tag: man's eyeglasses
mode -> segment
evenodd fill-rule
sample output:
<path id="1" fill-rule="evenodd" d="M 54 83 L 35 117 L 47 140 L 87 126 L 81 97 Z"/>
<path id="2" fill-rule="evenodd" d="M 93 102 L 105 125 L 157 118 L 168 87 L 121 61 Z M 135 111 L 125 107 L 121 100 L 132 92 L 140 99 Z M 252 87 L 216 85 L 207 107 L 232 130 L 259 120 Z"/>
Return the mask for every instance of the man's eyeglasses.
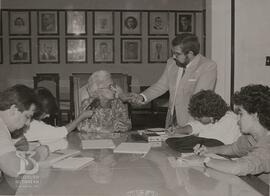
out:
<path id="1" fill-rule="evenodd" d="M 178 58 L 179 56 L 184 55 L 184 53 L 174 52 L 172 54 L 174 58 Z"/>

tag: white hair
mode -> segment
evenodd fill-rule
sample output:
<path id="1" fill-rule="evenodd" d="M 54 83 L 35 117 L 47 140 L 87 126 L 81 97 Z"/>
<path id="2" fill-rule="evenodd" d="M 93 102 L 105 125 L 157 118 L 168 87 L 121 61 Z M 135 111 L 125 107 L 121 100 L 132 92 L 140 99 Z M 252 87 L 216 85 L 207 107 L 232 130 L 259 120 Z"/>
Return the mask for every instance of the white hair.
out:
<path id="1" fill-rule="evenodd" d="M 105 86 L 112 81 L 111 75 L 108 71 L 102 70 L 100 70 L 95 72 L 89 77 L 88 82 L 88 92 L 91 97 L 98 97 L 98 92 L 97 92 L 99 88 L 101 88 Z"/>

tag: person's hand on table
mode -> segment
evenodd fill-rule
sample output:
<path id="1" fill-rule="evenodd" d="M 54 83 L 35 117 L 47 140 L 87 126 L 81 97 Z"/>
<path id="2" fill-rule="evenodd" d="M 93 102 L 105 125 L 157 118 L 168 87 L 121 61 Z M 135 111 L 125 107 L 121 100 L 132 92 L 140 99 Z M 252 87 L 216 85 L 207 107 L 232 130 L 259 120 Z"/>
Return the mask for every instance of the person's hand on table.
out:
<path id="1" fill-rule="evenodd" d="M 205 155 L 208 151 L 206 146 L 199 144 L 197 144 L 193 149 L 195 154 L 198 155 Z"/>

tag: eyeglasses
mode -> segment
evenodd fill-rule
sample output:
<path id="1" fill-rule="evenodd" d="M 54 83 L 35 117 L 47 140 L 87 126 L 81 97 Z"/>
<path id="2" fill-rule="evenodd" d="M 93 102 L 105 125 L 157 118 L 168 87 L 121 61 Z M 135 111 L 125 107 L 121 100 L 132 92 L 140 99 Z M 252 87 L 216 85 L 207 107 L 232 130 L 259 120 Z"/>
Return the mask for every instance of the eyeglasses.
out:
<path id="1" fill-rule="evenodd" d="M 108 86 L 99 88 L 100 89 L 106 89 L 115 90 L 116 88 L 116 84 L 109 84 Z"/>
<path id="2" fill-rule="evenodd" d="M 178 58 L 179 56 L 184 55 L 184 53 L 180 53 L 180 52 L 173 51 L 172 54 L 174 58 Z"/>

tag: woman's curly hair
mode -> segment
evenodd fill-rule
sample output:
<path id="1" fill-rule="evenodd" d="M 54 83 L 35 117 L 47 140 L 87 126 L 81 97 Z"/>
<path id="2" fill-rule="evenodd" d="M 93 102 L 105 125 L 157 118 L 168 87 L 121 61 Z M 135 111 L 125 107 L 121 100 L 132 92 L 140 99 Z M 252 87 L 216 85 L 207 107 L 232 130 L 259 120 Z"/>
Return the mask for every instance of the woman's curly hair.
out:
<path id="1" fill-rule="evenodd" d="M 221 119 L 226 113 L 229 109 L 229 107 L 222 97 L 211 90 L 202 90 L 192 96 L 189 103 L 188 110 L 190 114 L 193 118 L 212 117 L 213 117 L 214 121 L 217 121 Z"/>
<path id="2" fill-rule="evenodd" d="M 238 106 L 242 106 L 249 114 L 253 114 L 257 113 L 260 124 L 267 129 L 270 130 L 270 89 L 268 86 L 251 84 L 251 85 L 246 86 L 241 88 L 239 92 L 235 92 L 234 96 L 233 97 L 233 101 L 234 105 Z"/>

